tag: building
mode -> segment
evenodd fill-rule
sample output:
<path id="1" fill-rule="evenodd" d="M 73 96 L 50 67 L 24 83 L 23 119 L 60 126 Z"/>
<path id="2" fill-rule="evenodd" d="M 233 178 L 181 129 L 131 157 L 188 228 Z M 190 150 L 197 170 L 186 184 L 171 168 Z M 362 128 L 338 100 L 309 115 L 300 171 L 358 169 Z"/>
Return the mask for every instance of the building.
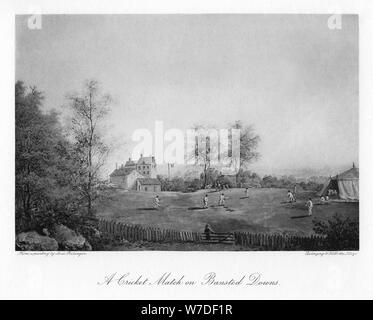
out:
<path id="1" fill-rule="evenodd" d="M 113 171 L 110 175 L 110 182 L 116 186 L 123 188 L 127 190 L 150 191 L 154 191 L 158 192 L 161 191 L 160 182 L 156 178 L 157 173 L 156 170 L 156 164 L 154 156 L 145 157 L 144 158 L 142 154 L 138 161 L 133 161 L 130 157 L 126 163 Z M 138 184 L 137 181 L 140 179 L 147 179 L 149 180 L 144 180 Z"/>
<path id="2" fill-rule="evenodd" d="M 128 190 L 132 190 L 136 189 L 136 180 L 139 178 L 143 178 L 145 177 L 135 170 L 128 172 L 125 171 L 124 168 L 120 168 L 115 170 L 114 171 L 110 176 L 110 182 L 115 185 L 124 189 Z"/>
<path id="3" fill-rule="evenodd" d="M 153 192 L 160 192 L 161 190 L 161 184 L 159 180 L 154 178 L 138 178 L 136 182 L 137 186 L 136 190 L 138 191 Z"/>
<path id="4" fill-rule="evenodd" d="M 131 171 L 136 169 L 136 162 L 134 161 L 130 158 L 129 157 L 128 162 L 127 160 L 124 166 L 124 167 L 127 171 Z"/>
<path id="5" fill-rule="evenodd" d="M 136 166 L 136 170 L 145 177 L 152 178 L 156 178 L 156 166 L 155 157 L 153 156 L 145 157 L 144 158 L 142 154 L 140 158 L 137 162 Z M 129 161 L 131 160 L 130 158 Z"/>
<path id="6" fill-rule="evenodd" d="M 352 168 L 329 179 L 324 185 L 322 189 L 318 194 L 320 196 L 324 196 L 332 194 L 336 194 L 337 198 L 344 200 L 355 201 L 359 201 L 359 169 L 355 167 L 355 164 L 353 164 Z"/>

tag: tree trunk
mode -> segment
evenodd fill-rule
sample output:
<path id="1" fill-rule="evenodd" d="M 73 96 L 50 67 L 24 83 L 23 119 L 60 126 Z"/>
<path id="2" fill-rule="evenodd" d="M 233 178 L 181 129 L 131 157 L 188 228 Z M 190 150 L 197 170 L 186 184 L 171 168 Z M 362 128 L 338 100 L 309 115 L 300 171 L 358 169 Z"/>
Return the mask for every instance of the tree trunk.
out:
<path id="1" fill-rule="evenodd" d="M 88 203 L 87 208 L 88 212 L 88 216 L 92 216 L 92 199 L 91 195 L 92 179 L 92 142 L 94 131 L 92 117 L 92 95 L 90 92 L 89 99 L 89 121 L 90 125 L 89 130 L 90 130 L 89 134 L 88 155 L 88 168 L 89 166 L 88 175 L 88 184 L 87 188 L 88 198 Z"/>
<path id="2" fill-rule="evenodd" d="M 88 165 L 89 169 L 88 170 L 88 175 L 87 194 L 87 201 L 88 199 L 87 208 L 88 216 L 91 216 L 92 212 L 92 203 L 91 192 L 92 174 L 91 170 L 92 168 L 92 155 L 91 146 L 89 146 Z"/>
<path id="3" fill-rule="evenodd" d="M 206 188 L 207 182 L 207 165 L 205 162 L 204 167 L 204 189 Z"/>
<path id="4" fill-rule="evenodd" d="M 31 194 L 29 186 L 29 184 L 26 184 L 25 196 L 24 205 L 24 214 L 26 218 L 26 219 L 31 220 Z"/>
<path id="5" fill-rule="evenodd" d="M 92 200 L 89 192 L 88 197 L 88 201 L 87 208 L 88 216 L 91 216 L 92 214 Z"/>

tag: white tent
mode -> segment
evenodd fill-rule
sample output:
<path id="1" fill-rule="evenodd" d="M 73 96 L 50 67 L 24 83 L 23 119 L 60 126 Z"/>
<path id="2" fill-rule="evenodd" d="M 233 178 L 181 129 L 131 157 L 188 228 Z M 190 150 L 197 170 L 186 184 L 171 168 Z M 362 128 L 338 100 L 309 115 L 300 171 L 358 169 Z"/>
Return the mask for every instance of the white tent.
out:
<path id="1" fill-rule="evenodd" d="M 328 194 L 329 190 L 336 190 L 340 199 L 347 200 L 359 200 L 359 170 L 354 164 L 352 168 L 342 173 L 330 178 L 328 182 L 324 185 L 323 189 L 319 192 L 318 196 L 324 196 Z"/>

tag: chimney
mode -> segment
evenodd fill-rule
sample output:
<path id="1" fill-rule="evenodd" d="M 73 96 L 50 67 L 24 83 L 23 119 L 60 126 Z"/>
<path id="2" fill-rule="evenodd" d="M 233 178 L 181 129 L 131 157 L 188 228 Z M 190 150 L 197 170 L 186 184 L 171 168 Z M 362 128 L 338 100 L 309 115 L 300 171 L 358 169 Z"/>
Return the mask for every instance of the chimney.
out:
<path id="1" fill-rule="evenodd" d="M 118 163 L 116 163 L 116 169 L 118 169 Z"/>
<path id="2" fill-rule="evenodd" d="M 141 159 L 143 156 L 143 154 L 141 154 L 140 157 Z"/>
<path id="3" fill-rule="evenodd" d="M 129 161 L 131 161 L 131 158 L 129 158 Z"/>

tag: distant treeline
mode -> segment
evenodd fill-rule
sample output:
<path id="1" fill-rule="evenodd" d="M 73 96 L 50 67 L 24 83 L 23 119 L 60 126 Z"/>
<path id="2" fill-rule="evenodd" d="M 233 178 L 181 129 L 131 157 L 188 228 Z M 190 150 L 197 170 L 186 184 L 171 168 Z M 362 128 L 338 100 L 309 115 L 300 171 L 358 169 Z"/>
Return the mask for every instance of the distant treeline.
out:
<path id="1" fill-rule="evenodd" d="M 325 177 L 311 177 L 306 180 L 299 181 L 293 176 L 283 176 L 279 177 L 268 175 L 261 177 L 256 173 L 249 170 L 241 170 L 235 175 L 223 175 L 218 170 L 210 168 L 206 174 L 202 173 L 199 178 L 181 177 L 178 176 L 170 178 L 160 175 L 157 177 L 161 183 L 161 187 L 163 191 L 170 191 L 191 192 L 205 188 L 205 180 L 206 182 L 206 188 L 214 188 L 218 189 L 231 188 L 283 188 L 293 189 L 295 185 L 302 190 L 311 191 L 320 191 L 327 178 Z"/>

